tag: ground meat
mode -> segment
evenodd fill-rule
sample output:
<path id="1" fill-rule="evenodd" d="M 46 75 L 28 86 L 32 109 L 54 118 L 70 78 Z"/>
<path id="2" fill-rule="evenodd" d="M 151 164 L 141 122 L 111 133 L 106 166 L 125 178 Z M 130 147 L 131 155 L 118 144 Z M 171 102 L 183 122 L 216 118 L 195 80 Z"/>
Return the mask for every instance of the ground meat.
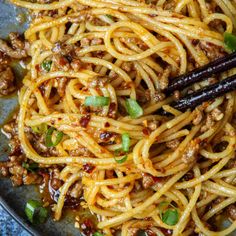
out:
<path id="1" fill-rule="evenodd" d="M 88 86 L 93 88 L 100 87 L 104 87 L 108 82 L 109 84 L 110 78 L 106 76 L 103 77 L 99 77 L 96 79 L 95 79 L 90 82 L 89 82 Z"/>
<path id="2" fill-rule="evenodd" d="M 22 154 L 23 155 L 15 156 L 9 156 L 9 161 L 5 162 L 0 162 L 0 171 L 3 176 L 10 176 L 13 186 L 19 186 L 23 184 L 27 185 L 32 184 L 38 184 L 41 182 L 42 178 L 36 173 L 31 172 L 22 167 L 22 163 L 26 161 L 26 157 Z"/>
<path id="3" fill-rule="evenodd" d="M 177 100 L 181 99 L 180 98 L 180 94 L 179 90 L 175 90 L 173 94 L 174 95 L 174 99 Z"/>
<path id="4" fill-rule="evenodd" d="M 63 97 L 64 96 L 66 87 L 68 80 L 66 77 L 60 77 L 62 78 L 57 78 L 58 85 L 57 90 L 58 93 L 60 97 Z"/>
<path id="5" fill-rule="evenodd" d="M 224 56 L 226 56 L 227 53 L 225 52 L 224 48 L 213 44 L 209 42 L 203 41 L 199 41 L 199 46 L 204 52 L 209 59 L 213 61 Z"/>
<path id="6" fill-rule="evenodd" d="M 59 53 L 64 56 L 65 56 L 69 55 L 75 51 L 75 49 L 74 45 L 70 44 L 65 44 L 67 43 L 63 42 L 67 40 L 67 38 L 63 38 L 62 41 L 56 42 L 52 49 L 52 52 L 57 54 L 58 53 Z"/>
<path id="7" fill-rule="evenodd" d="M 114 79 L 118 78 L 118 74 L 116 72 L 112 71 L 111 71 L 109 75 L 110 78 L 113 79 Z"/>
<path id="8" fill-rule="evenodd" d="M 90 39 L 86 38 L 84 38 L 80 40 L 80 46 L 82 47 L 86 47 L 90 45 Z"/>
<path id="9" fill-rule="evenodd" d="M 8 56 L 4 53 L 0 51 L 0 71 L 4 69 L 5 67 L 5 66 L 9 65 L 10 61 L 10 57 Z"/>
<path id="10" fill-rule="evenodd" d="M 142 184 L 144 188 L 145 189 L 146 189 L 154 185 L 155 184 L 155 180 L 150 174 L 144 173 L 143 174 Z"/>
<path id="11" fill-rule="evenodd" d="M 234 221 L 236 220 L 236 206 L 233 204 L 231 205 L 227 208 L 227 213 L 230 218 Z"/>
<path id="12" fill-rule="evenodd" d="M 160 122 L 157 120 L 152 121 L 148 122 L 148 128 L 152 131 L 156 130 L 159 125 L 160 125 Z"/>
<path id="13" fill-rule="evenodd" d="M 19 38 L 19 34 L 15 33 L 10 33 L 9 36 L 9 38 L 11 42 L 13 48 L 16 49 L 18 48 L 19 49 L 23 50 L 25 47 L 25 43 L 21 40 Z"/>
<path id="14" fill-rule="evenodd" d="M 180 142 L 180 138 L 179 140 L 178 138 L 167 142 L 166 141 L 166 146 L 169 148 L 174 150 L 175 149 L 179 146 Z"/>
<path id="15" fill-rule="evenodd" d="M 129 72 L 133 69 L 133 64 L 130 62 L 124 62 L 121 67 L 124 71 Z"/>
<path id="16" fill-rule="evenodd" d="M 0 96 L 4 96 L 12 93 L 16 89 L 15 82 L 15 78 L 11 68 L 7 66 L 6 65 L 5 69 L 1 68 L 4 69 L 1 71 L 0 69 Z"/>
<path id="17" fill-rule="evenodd" d="M 176 2 L 171 0 L 172 1 L 166 1 L 166 3 L 164 5 L 164 10 L 173 11 L 174 13 L 174 7 L 175 9 Z"/>
<path id="18" fill-rule="evenodd" d="M 54 54 L 52 58 L 53 64 L 56 68 L 62 71 L 69 71 L 70 67 L 70 64 L 67 58 L 64 56 L 60 54 Z"/>
<path id="19" fill-rule="evenodd" d="M 9 36 L 11 44 L 12 47 L 9 46 L 5 41 L 0 39 L 0 51 L 4 53 L 8 56 L 15 59 L 20 59 L 24 58 L 28 56 L 27 52 L 28 48 L 29 48 L 28 43 L 24 42 L 19 38 L 19 34 L 15 33 L 11 33 Z"/>
<path id="20" fill-rule="evenodd" d="M 71 63 L 71 65 L 72 69 L 76 72 L 78 72 L 82 66 L 82 62 L 78 59 L 73 59 Z"/>
<path id="21" fill-rule="evenodd" d="M 230 160 L 229 161 L 227 164 L 227 168 L 232 169 L 232 168 L 236 168 L 236 157 Z"/>
<path id="22" fill-rule="evenodd" d="M 101 45 L 103 43 L 103 39 L 101 38 L 95 38 L 91 40 L 91 46 L 96 45 Z"/>
<path id="23" fill-rule="evenodd" d="M 79 198 L 82 194 L 82 183 L 80 182 L 75 182 L 77 183 L 73 185 L 71 190 L 69 191 L 69 195 L 74 198 Z"/>
<path id="24" fill-rule="evenodd" d="M 144 104 L 150 101 L 151 97 L 150 93 L 150 89 L 149 91 L 148 89 L 144 91 L 141 90 L 137 90 L 137 100 L 139 103 L 140 104 Z"/>
<path id="25" fill-rule="evenodd" d="M 205 125 L 201 127 L 201 132 L 204 132 L 211 128 L 215 125 L 215 122 L 211 114 L 208 114 L 207 116 Z"/>
<path id="26" fill-rule="evenodd" d="M 139 229 L 140 228 L 129 228 L 128 231 L 128 235 L 133 236 L 137 236 Z"/>
<path id="27" fill-rule="evenodd" d="M 196 125 L 200 124 L 201 120 L 202 122 L 203 116 L 202 111 L 198 108 L 196 108 L 195 111 L 195 118 L 194 118 L 192 123 L 194 124 L 192 125 Z"/>
<path id="28" fill-rule="evenodd" d="M 159 102 L 164 100 L 165 99 L 165 95 L 162 93 L 158 91 L 155 91 L 154 96 L 155 97 L 153 97 L 155 102 Z"/>
<path id="29" fill-rule="evenodd" d="M 110 118 L 114 118 L 115 120 L 117 112 L 117 110 L 116 112 L 117 107 L 116 103 L 112 102 L 111 102 L 109 107 L 108 116 Z"/>
<path id="30" fill-rule="evenodd" d="M 219 108 L 214 108 L 212 112 L 211 111 L 211 116 L 213 119 L 213 120 L 217 121 L 221 120 L 224 116 L 224 115 Z"/>
<path id="31" fill-rule="evenodd" d="M 161 90 L 163 90 L 168 87 L 169 81 L 168 79 L 171 72 L 171 68 L 170 66 L 166 68 L 162 74 L 159 80 L 159 85 Z"/>
<path id="32" fill-rule="evenodd" d="M 63 184 L 61 180 L 57 178 L 56 179 L 55 177 L 51 179 L 50 184 L 53 189 L 58 190 L 62 185 Z"/>
<path id="33" fill-rule="evenodd" d="M 3 176 L 10 176 L 10 180 L 11 179 L 14 186 L 18 186 L 24 184 L 39 184 L 42 180 L 41 176 L 35 172 L 32 172 L 26 169 L 22 166 L 22 164 L 28 162 L 27 159 L 21 149 L 20 141 L 19 141 L 17 133 L 17 129 L 16 116 L 14 116 L 15 119 L 10 122 L 3 127 L 4 134 L 10 139 L 9 143 L 10 149 L 10 153 L 8 159 L 8 161 L 4 162 L 0 162 L 0 171 Z"/>
<path id="34" fill-rule="evenodd" d="M 199 146 L 200 141 L 199 139 L 195 139 L 190 142 L 190 143 L 187 147 L 184 153 L 183 154 L 182 158 L 181 158 L 184 163 L 187 164 L 192 164 L 196 162 L 198 157 L 198 153 L 200 148 L 200 144 Z"/>

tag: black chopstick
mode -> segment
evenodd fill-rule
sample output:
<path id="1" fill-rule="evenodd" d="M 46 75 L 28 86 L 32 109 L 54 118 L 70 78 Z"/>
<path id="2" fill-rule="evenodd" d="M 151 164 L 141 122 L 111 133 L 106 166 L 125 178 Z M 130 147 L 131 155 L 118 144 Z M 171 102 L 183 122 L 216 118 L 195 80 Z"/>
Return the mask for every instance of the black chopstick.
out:
<path id="1" fill-rule="evenodd" d="M 168 87 L 163 91 L 165 94 L 169 94 L 175 91 L 176 90 L 181 90 L 192 84 L 202 80 L 208 78 L 214 74 L 223 72 L 224 71 L 231 69 L 236 66 L 236 52 L 235 52 L 210 63 L 200 68 L 198 68 L 184 75 L 182 75 L 173 79 L 170 83 Z"/>
<path id="2" fill-rule="evenodd" d="M 178 110 L 183 111 L 187 110 L 189 108 L 193 109 L 197 106 L 208 100 L 211 100 L 215 98 L 223 95 L 228 92 L 230 92 L 234 90 L 236 90 L 236 74 L 232 76 L 219 82 L 209 86 L 203 88 L 176 101 L 170 104 L 173 107 Z"/>

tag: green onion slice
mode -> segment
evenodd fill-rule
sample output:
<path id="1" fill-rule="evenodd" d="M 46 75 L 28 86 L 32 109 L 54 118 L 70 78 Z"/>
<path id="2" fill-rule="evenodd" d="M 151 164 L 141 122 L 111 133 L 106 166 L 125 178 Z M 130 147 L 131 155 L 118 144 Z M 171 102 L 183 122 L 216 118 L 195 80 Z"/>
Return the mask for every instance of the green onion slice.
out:
<path id="1" fill-rule="evenodd" d="M 37 126 L 31 126 L 31 128 L 35 134 L 36 133 L 42 134 L 45 133 L 47 130 L 47 124 L 45 123 L 43 123 Z"/>
<path id="2" fill-rule="evenodd" d="M 22 167 L 26 169 L 31 172 L 34 172 L 39 168 L 38 163 L 29 163 L 23 162 L 22 165 Z"/>
<path id="3" fill-rule="evenodd" d="M 33 200 L 29 200 L 26 204 L 25 209 L 25 213 L 29 221 L 34 224 L 40 224 L 45 222 L 47 218 L 48 214 L 48 212 L 46 208 L 42 207 L 42 205 L 39 201 Z"/>
<path id="4" fill-rule="evenodd" d="M 122 148 L 124 152 L 128 152 L 130 147 L 130 138 L 128 133 L 124 133 L 123 135 L 122 133 Z"/>
<path id="5" fill-rule="evenodd" d="M 162 215 L 162 212 L 167 209 L 170 204 L 169 202 L 165 201 L 161 202 L 158 206 L 158 207 L 160 211 L 160 215 Z"/>
<path id="6" fill-rule="evenodd" d="M 131 118 L 137 118 L 143 115 L 143 110 L 141 106 L 140 106 L 136 100 L 132 99 L 127 99 L 125 103 L 126 109 L 129 114 Z"/>
<path id="7" fill-rule="evenodd" d="M 112 15 L 106 14 L 106 16 L 112 20 L 114 20 L 114 17 Z"/>
<path id="8" fill-rule="evenodd" d="M 176 223 L 177 223 L 179 219 L 179 215 L 177 209 L 169 209 L 165 211 L 161 218 L 164 223 L 171 226 L 176 225 Z"/>
<path id="9" fill-rule="evenodd" d="M 109 101 L 110 101 L 109 97 L 97 96 L 89 96 L 87 97 L 86 98 L 84 104 L 85 106 L 89 106 L 100 107 L 109 105 Z"/>
<path id="10" fill-rule="evenodd" d="M 120 164 L 124 163 L 127 159 L 129 157 L 126 155 L 124 156 L 120 159 L 119 159 L 116 157 L 114 157 L 115 161 Z"/>
<path id="11" fill-rule="evenodd" d="M 235 52 L 236 50 L 236 36 L 230 33 L 226 33 L 228 32 L 224 33 L 224 41 L 226 48 L 227 49 L 232 52 Z"/>
<path id="12" fill-rule="evenodd" d="M 51 69 L 52 61 L 50 60 L 44 60 L 41 65 L 41 66 L 44 71 L 49 72 Z"/>
<path id="13" fill-rule="evenodd" d="M 104 235 L 99 232 L 96 232 L 92 235 L 95 236 L 102 236 Z"/>
<path id="14" fill-rule="evenodd" d="M 56 139 L 54 143 L 52 140 L 52 136 L 53 132 L 57 129 L 53 128 L 55 127 L 51 127 L 47 130 L 45 143 L 47 147 L 54 147 L 58 145 L 62 139 L 64 134 L 62 133 L 64 132 L 58 131 L 57 130 Z"/>
<path id="15" fill-rule="evenodd" d="M 138 230 L 137 235 L 138 236 L 148 236 L 148 233 L 144 230 Z"/>

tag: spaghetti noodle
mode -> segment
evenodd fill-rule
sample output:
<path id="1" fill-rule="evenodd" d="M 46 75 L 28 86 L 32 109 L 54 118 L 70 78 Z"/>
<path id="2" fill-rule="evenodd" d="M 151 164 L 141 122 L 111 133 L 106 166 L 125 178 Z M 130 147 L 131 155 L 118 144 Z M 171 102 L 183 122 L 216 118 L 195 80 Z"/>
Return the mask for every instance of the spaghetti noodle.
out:
<path id="1" fill-rule="evenodd" d="M 31 9 L 32 21 L 30 27 L 25 33 L 25 38 L 29 41 L 31 61 L 28 65 L 28 72 L 23 81 L 24 85 L 19 93 L 18 136 L 23 151 L 29 161 L 39 163 L 41 168 L 48 169 L 57 166 L 60 170 L 57 178 L 61 181 L 60 194 L 54 208 L 56 221 L 62 217 L 66 196 L 80 183 L 83 187 L 83 207 L 87 208 L 98 217 L 97 228 L 105 235 L 113 235 L 120 230 L 122 236 L 135 235 L 140 230 L 146 230 L 147 235 L 190 235 L 201 233 L 205 235 L 227 235 L 236 229 L 236 215 L 226 229 L 216 229 L 217 221 L 228 207 L 232 207 L 236 200 L 236 188 L 235 153 L 236 137 L 235 130 L 236 94 L 233 92 L 204 104 L 192 111 L 181 112 L 168 105 L 180 96 L 200 88 L 235 73 L 235 69 L 196 84 L 183 91 L 176 91 L 173 96 L 167 97 L 161 91 L 167 87 L 170 79 L 225 55 L 223 36 L 224 32 L 232 33 L 236 26 L 236 1 L 224 0 L 179 0 L 138 1 L 132 0 L 64 0 L 57 2 L 33 3 L 20 0 L 11 0 L 15 5 Z M 32 133 L 43 125 L 55 128 L 50 138 L 54 144 L 60 131 L 64 135 L 58 144 L 44 151 L 38 149 L 35 143 L 45 139 L 45 134 L 38 134 L 33 143 L 25 129 Z M 168 117 L 157 114 L 159 107 L 172 114 Z M 91 235 L 85 230 L 85 235 Z"/>

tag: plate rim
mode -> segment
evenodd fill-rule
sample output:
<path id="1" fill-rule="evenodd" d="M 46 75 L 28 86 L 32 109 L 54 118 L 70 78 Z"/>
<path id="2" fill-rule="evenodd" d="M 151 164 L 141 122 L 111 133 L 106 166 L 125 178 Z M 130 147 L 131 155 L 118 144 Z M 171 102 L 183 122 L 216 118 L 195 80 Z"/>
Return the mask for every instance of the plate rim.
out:
<path id="1" fill-rule="evenodd" d="M 7 202 L 0 194 L 0 204 L 5 211 L 16 221 L 19 225 L 31 235 L 34 236 L 40 236 L 39 234 L 33 227 L 26 223 L 24 219 L 20 216 L 17 213 Z"/>

